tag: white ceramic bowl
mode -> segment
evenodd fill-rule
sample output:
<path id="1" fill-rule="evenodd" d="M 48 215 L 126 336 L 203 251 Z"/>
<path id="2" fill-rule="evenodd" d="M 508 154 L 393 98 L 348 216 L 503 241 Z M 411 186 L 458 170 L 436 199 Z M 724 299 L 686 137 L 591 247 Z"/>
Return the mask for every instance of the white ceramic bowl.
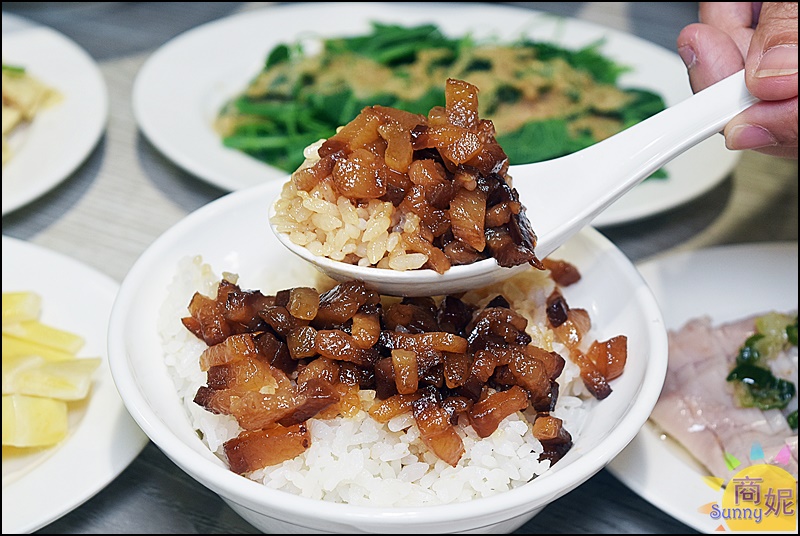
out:
<path id="1" fill-rule="evenodd" d="M 631 262 L 600 233 L 589 227 L 552 255 L 575 263 L 584 278 L 564 291 L 568 304 L 589 310 L 595 336 L 602 340 L 621 333 L 628 336 L 628 361 L 623 375 L 612 382 L 613 394 L 596 405 L 569 453 L 540 478 L 516 489 L 465 503 L 413 508 L 370 508 L 314 500 L 265 487 L 230 471 L 199 439 L 169 377 L 157 329 L 158 314 L 181 258 L 200 254 L 219 274 L 225 271 L 239 273 L 241 287 L 273 292 L 293 285 L 313 286 L 315 270 L 281 245 L 269 229 L 268 210 L 281 185 L 274 182 L 230 194 L 194 212 L 159 238 L 143 254 L 124 279 L 112 312 L 109 331 L 109 359 L 114 380 L 130 413 L 155 444 L 178 466 L 224 499 L 241 516 L 264 532 L 413 533 L 473 532 L 508 533 L 519 527 L 552 501 L 564 495 L 597 473 L 633 439 L 648 417 L 660 393 L 666 373 L 667 343 L 665 325 L 654 297 Z"/>

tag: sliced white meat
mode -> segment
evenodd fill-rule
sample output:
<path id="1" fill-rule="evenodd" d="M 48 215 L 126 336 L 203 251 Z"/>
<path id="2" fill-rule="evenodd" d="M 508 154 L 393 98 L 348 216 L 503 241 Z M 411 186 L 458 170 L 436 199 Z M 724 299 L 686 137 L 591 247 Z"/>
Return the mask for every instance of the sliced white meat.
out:
<path id="1" fill-rule="evenodd" d="M 782 412 L 778 409 L 763 411 L 756 408 L 742 408 L 737 406 L 733 394 L 733 385 L 725 380 L 733 367 L 739 349 L 748 337 L 755 332 L 755 316 L 715 327 L 707 316 L 688 321 L 680 330 L 669 332 L 669 363 L 665 385 L 651 418 L 663 431 L 681 444 L 709 470 L 709 474 L 728 480 L 744 467 L 755 463 L 773 462 L 777 454 L 788 444 L 791 454 L 789 465 L 779 465 L 797 477 L 797 433 L 790 428 Z M 764 460 L 751 460 L 750 456 L 755 442 L 760 445 L 764 453 Z M 727 452 L 743 464 L 732 471 L 728 469 L 725 458 Z M 789 380 L 796 382 L 797 373 L 795 351 L 793 379 Z"/>

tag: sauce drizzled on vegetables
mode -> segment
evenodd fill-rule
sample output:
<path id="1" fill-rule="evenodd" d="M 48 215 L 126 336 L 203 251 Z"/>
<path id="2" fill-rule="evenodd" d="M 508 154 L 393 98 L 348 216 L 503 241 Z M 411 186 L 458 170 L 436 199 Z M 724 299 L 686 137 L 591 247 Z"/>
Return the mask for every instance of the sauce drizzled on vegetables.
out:
<path id="1" fill-rule="evenodd" d="M 433 23 L 408 27 L 374 23 L 371 32 L 357 35 L 315 39 L 320 51 L 314 52 L 310 40 L 276 45 L 268 54 L 263 68 L 244 90 L 225 104 L 214 124 L 225 145 L 291 173 L 303 162 L 303 149 L 315 141 L 331 137 L 338 127 L 352 121 L 365 106 L 380 105 L 419 114 L 445 104 L 445 80 L 457 77 L 483 89 L 482 116 L 492 120 L 512 165 L 552 159 L 583 149 L 658 112 L 666 107 L 662 97 L 646 89 L 618 87 L 618 77 L 630 69 L 600 54 L 601 41 L 572 51 L 553 44 L 522 39 L 511 42 L 478 40 L 467 34 L 456 37 L 447 36 Z M 661 169 L 653 176 L 666 177 Z"/>

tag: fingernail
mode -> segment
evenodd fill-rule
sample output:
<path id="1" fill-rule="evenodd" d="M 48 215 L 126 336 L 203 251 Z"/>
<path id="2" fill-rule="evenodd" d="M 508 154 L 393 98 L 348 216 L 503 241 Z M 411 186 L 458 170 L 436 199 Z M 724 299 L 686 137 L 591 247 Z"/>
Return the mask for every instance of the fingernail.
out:
<path id="1" fill-rule="evenodd" d="M 780 45 L 772 48 L 766 51 L 761 58 L 755 76 L 759 78 L 775 77 L 796 74 L 798 71 L 798 50 L 797 45 Z"/>
<path id="2" fill-rule="evenodd" d="M 678 52 L 686 67 L 691 68 L 695 65 L 696 61 L 696 55 L 693 49 L 689 46 L 678 47 Z"/>
<path id="3" fill-rule="evenodd" d="M 729 150 L 738 150 L 755 149 L 763 147 L 779 145 L 774 136 L 766 129 L 760 126 L 748 124 L 734 126 L 726 138 L 726 145 Z"/>

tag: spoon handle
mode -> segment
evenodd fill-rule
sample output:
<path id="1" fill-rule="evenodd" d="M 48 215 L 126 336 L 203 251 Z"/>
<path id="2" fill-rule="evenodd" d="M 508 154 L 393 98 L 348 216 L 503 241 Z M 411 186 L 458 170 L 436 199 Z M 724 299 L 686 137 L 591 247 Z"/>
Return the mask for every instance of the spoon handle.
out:
<path id="1" fill-rule="evenodd" d="M 596 145 L 591 152 L 595 159 L 604 159 L 608 166 L 608 157 L 616 157 L 622 166 L 607 174 L 612 179 L 621 175 L 629 176 L 625 183 L 637 183 L 683 152 L 718 132 L 736 115 L 757 101 L 748 91 L 742 70 L 650 118 Z"/>
<path id="2" fill-rule="evenodd" d="M 541 220 L 538 225 L 548 240 L 557 248 L 563 232 L 568 236 L 588 223 L 620 197 L 659 168 L 690 148 L 718 132 L 736 115 L 757 101 L 747 90 L 742 70 L 696 94 L 621 132 L 578 152 L 549 161 L 512 167 L 511 172 L 522 200 L 538 199 L 540 203 L 549 200 L 553 208 L 544 210 L 551 212 L 557 208 L 561 214 L 551 214 L 553 225 Z M 552 251 L 547 244 L 540 244 L 539 257 L 545 256 Z M 551 228 L 555 231 L 555 235 L 547 236 Z"/>

